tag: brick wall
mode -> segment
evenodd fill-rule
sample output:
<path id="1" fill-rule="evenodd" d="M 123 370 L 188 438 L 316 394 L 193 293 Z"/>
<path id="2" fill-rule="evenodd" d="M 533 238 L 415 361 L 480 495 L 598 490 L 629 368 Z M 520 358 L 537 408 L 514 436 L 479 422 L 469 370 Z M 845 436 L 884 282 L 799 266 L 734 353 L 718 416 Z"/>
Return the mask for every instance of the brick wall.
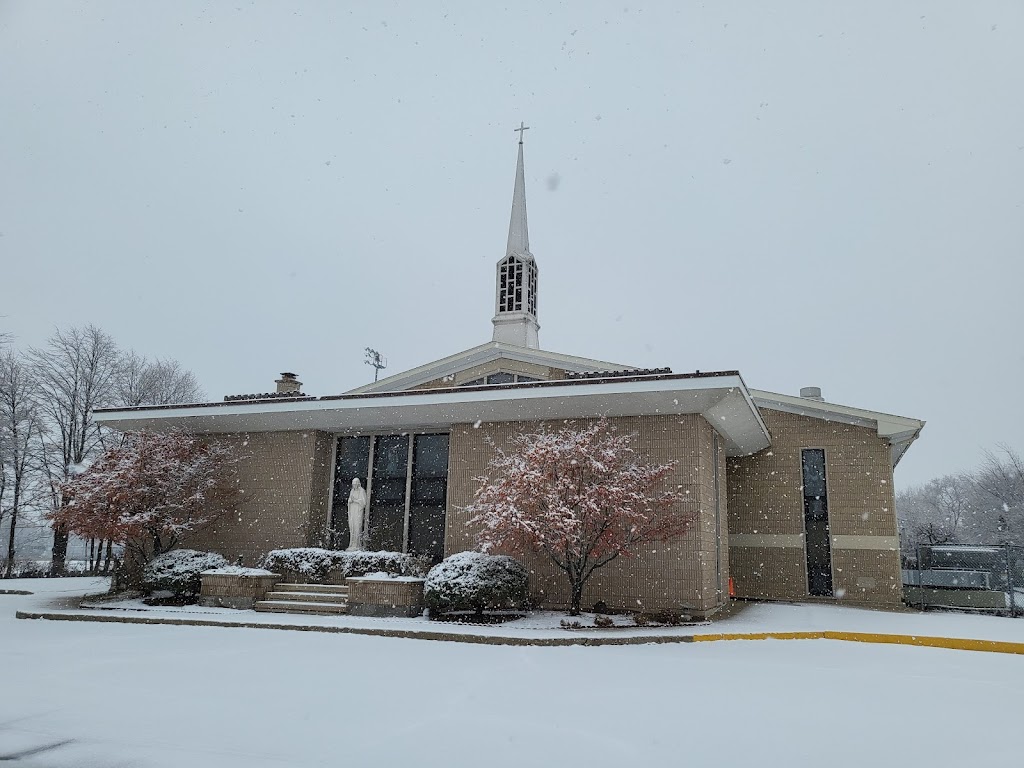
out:
<path id="1" fill-rule="evenodd" d="M 896 605 L 901 597 L 897 528 L 889 444 L 871 428 L 844 424 L 762 408 L 761 413 L 772 435 L 772 447 L 752 456 L 728 459 L 729 554 L 738 597 L 801 599 L 808 597 L 803 537 L 804 529 L 801 452 L 805 447 L 825 449 L 829 517 L 832 540 L 833 586 L 837 600 L 870 604 Z"/>
<path id="2" fill-rule="evenodd" d="M 635 436 L 634 446 L 643 460 L 653 463 L 680 462 L 668 483 L 678 486 L 688 496 L 679 511 L 695 514 L 695 523 L 687 534 L 675 542 L 647 545 L 635 557 L 621 557 L 593 574 L 583 594 L 584 608 L 603 600 L 610 608 L 648 611 L 692 609 L 698 612 L 711 611 L 722 602 L 715 585 L 713 474 L 711 469 L 713 432 L 710 426 L 698 415 L 613 418 L 609 420 L 621 432 Z M 448 515 L 445 545 L 445 555 L 474 548 L 474 533 L 467 525 L 468 516 L 464 510 L 479 484 L 474 478 L 487 474 L 487 464 L 495 449 L 506 446 L 517 432 L 538 430 L 542 423 L 508 423 L 453 426 L 449 466 Z M 540 555 L 519 556 L 531 570 L 531 592 L 544 605 L 562 607 L 569 601 L 565 575 Z M 564 422 L 547 423 L 548 428 L 559 428 Z M 722 527 L 728 525 L 723 512 Z M 582 426 L 590 420 L 577 420 Z"/>
<path id="3" fill-rule="evenodd" d="M 241 555 L 246 565 L 257 565 L 269 549 L 308 546 L 318 542 L 321 520 L 325 518 L 330 468 L 331 438 L 324 433 L 306 431 L 219 435 L 215 438 L 229 444 L 243 457 L 238 467 L 238 479 L 244 493 L 236 508 L 224 513 L 212 524 L 188 537 L 185 546 L 219 552 L 233 562 Z"/>

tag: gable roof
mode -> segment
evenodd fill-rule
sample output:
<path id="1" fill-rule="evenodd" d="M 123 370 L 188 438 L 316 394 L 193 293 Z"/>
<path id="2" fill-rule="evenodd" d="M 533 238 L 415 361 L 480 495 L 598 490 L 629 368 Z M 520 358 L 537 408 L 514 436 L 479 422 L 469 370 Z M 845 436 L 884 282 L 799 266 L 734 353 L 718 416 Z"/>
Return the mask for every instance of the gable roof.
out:
<path id="1" fill-rule="evenodd" d="M 388 377 L 373 383 L 350 390 L 348 394 L 364 394 L 384 392 L 404 391 L 438 379 L 442 379 L 477 366 L 503 359 L 556 368 L 572 372 L 617 371 L 635 368 L 630 366 L 492 341 L 429 363 Z"/>
<path id="2" fill-rule="evenodd" d="M 896 466 L 914 440 L 918 438 L 926 422 L 921 420 L 879 412 L 808 398 L 794 396 L 760 390 L 751 389 L 750 394 L 755 404 L 761 408 L 876 429 L 877 435 L 890 443 L 892 467 Z"/>

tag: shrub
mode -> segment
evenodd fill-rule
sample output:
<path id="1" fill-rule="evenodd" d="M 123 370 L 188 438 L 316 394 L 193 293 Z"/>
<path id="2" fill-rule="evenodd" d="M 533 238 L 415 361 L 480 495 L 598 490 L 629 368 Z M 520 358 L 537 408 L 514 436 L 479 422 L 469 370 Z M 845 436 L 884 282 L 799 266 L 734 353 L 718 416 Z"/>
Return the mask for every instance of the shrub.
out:
<path id="1" fill-rule="evenodd" d="M 224 557 L 216 553 L 199 551 L 188 549 L 178 549 L 158 556 L 145 567 L 142 580 L 142 588 L 147 593 L 166 590 L 172 592 L 176 596 L 194 596 L 199 593 L 201 586 L 200 574 L 204 571 L 227 566 L 228 562 Z"/>
<path id="2" fill-rule="evenodd" d="M 333 574 L 343 578 L 359 576 L 381 572 L 396 576 L 424 576 L 429 568 L 429 559 L 411 554 L 392 552 L 339 551 L 316 548 L 293 548 L 270 551 L 264 559 L 262 567 L 273 572 L 302 577 L 311 582 L 323 581 Z"/>
<path id="3" fill-rule="evenodd" d="M 345 577 L 363 576 L 372 573 L 383 572 L 396 576 L 413 576 L 420 577 L 425 576 L 431 566 L 429 557 L 417 556 L 410 554 L 382 551 L 374 552 L 354 551 L 352 552 L 340 552 Z"/>
<path id="4" fill-rule="evenodd" d="M 583 624 L 578 620 L 573 620 L 561 619 L 560 624 L 561 628 L 568 630 L 574 630 L 583 629 Z"/>
<path id="5" fill-rule="evenodd" d="M 677 626 L 685 622 L 690 621 L 690 616 L 675 611 L 665 610 L 649 614 L 649 618 L 652 623 L 671 626 Z"/>
<path id="6" fill-rule="evenodd" d="M 428 573 L 424 587 L 424 599 L 432 614 L 442 614 L 446 612 L 472 610 L 480 616 L 485 609 L 499 609 L 522 608 L 528 600 L 528 571 L 522 564 L 510 557 L 489 555 L 476 552 L 463 552 L 451 556 L 432 568 Z"/>
<path id="7" fill-rule="evenodd" d="M 262 567 L 273 572 L 291 575 L 298 575 L 314 582 L 322 580 L 338 565 L 335 551 L 317 548 L 306 547 L 274 550 L 268 553 L 264 559 Z"/>
<path id="8" fill-rule="evenodd" d="M 594 626 L 600 628 L 606 628 L 614 626 L 614 621 L 611 616 L 603 615 L 596 615 L 594 621 Z"/>
<path id="9" fill-rule="evenodd" d="M 637 627 L 647 626 L 650 622 L 650 620 L 647 614 L 641 613 L 636 613 L 632 616 Z"/>

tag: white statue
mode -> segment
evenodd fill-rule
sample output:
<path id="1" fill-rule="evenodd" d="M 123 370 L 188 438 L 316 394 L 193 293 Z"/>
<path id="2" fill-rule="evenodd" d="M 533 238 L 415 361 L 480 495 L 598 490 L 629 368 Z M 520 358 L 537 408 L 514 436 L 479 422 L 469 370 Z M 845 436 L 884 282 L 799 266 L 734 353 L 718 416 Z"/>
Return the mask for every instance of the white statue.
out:
<path id="1" fill-rule="evenodd" d="M 349 551 L 361 549 L 361 537 L 363 525 L 364 513 L 367 503 L 367 495 L 358 478 L 353 478 L 351 490 L 348 499 L 348 519 L 350 535 Z"/>

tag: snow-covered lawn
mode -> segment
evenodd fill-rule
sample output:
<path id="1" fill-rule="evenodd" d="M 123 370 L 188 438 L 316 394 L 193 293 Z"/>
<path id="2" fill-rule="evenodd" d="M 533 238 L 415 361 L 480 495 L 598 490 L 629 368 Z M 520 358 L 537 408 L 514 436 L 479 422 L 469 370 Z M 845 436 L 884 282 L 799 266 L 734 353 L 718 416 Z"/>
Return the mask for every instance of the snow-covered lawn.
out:
<path id="1" fill-rule="evenodd" d="M 53 609 L 53 602 L 103 588 L 100 580 L 4 581 L 2 588 L 34 590 L 35 596 L 0 595 L 0 755 L 69 740 L 65 745 L 13 764 L 44 766 L 214 766 L 218 768 L 331 765 L 416 766 L 676 765 L 841 766 L 1019 764 L 1019 746 L 1004 736 L 1019 731 L 1020 691 L 1024 689 L 1024 656 L 825 641 L 777 641 L 562 648 L 488 646 L 322 633 L 14 620 L 15 610 Z M 814 606 L 756 606 L 717 626 L 717 631 L 752 631 L 756 628 L 822 628 L 884 631 L 894 620 L 917 621 L 929 635 L 974 626 L 970 636 L 1022 639 L 1023 621 L 971 616 L 886 614 Z"/>
<path id="2" fill-rule="evenodd" d="M 593 613 L 576 617 L 586 628 L 569 633 L 559 625 L 563 619 L 575 620 L 563 613 L 541 611 L 498 625 L 480 625 L 430 621 L 424 618 L 371 618 L 365 617 L 292 615 L 195 606 L 171 607 L 148 607 L 140 600 L 101 600 L 90 603 L 95 607 L 82 611 L 74 601 L 48 607 L 46 600 L 41 598 L 37 604 L 40 610 L 82 613 L 101 611 L 106 615 L 140 616 L 208 620 L 243 624 L 258 623 L 318 627 L 348 627 L 356 629 L 380 629 L 418 632 L 534 638 L 657 636 L 672 636 L 714 633 L 750 633 L 816 631 L 825 630 L 1024 642 L 1024 619 L 1011 619 L 990 615 L 932 611 L 885 611 L 828 605 L 765 603 L 737 603 L 727 617 L 720 615 L 712 621 L 672 627 L 660 626 L 636 627 L 628 617 L 615 616 L 616 629 L 600 630 L 593 628 Z M 29 604 L 20 610 L 34 609 Z"/>

